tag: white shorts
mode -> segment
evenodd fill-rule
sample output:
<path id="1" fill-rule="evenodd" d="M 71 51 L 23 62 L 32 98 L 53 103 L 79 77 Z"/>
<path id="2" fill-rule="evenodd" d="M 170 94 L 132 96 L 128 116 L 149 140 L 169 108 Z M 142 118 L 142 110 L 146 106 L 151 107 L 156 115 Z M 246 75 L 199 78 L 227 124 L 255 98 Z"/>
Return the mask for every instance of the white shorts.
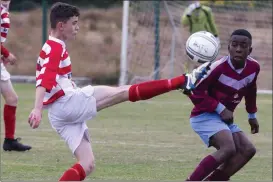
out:
<path id="1" fill-rule="evenodd" d="M 2 81 L 6 81 L 10 79 L 10 74 L 6 69 L 6 68 L 2 62 L 1 65 L 1 79 Z"/>
<path id="2" fill-rule="evenodd" d="M 93 97 L 94 89 L 91 85 L 84 87 L 75 89 L 48 106 L 48 114 L 49 120 L 53 129 L 55 129 L 62 139 L 64 139 L 69 147 L 73 154 L 79 145 L 84 136 L 90 143 L 90 138 L 87 125 L 86 126 L 86 121 L 91 119 L 95 117 L 97 113 L 96 103 L 96 99 Z"/>

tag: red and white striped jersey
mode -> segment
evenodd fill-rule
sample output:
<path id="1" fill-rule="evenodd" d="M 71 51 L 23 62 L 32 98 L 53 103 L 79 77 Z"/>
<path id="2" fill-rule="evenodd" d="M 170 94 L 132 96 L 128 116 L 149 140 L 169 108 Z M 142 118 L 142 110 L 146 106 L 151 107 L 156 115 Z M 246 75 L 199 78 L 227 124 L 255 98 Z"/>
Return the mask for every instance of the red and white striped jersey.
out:
<path id="1" fill-rule="evenodd" d="M 8 9 L 2 5 L 1 6 L 1 43 L 4 43 L 6 40 L 7 36 L 10 26 L 10 22 Z"/>
<path id="2" fill-rule="evenodd" d="M 71 71 L 71 63 L 70 58 L 66 49 L 65 44 L 62 40 L 50 36 L 43 46 L 37 61 L 36 74 L 36 87 L 41 86 L 46 88 L 46 93 L 42 104 L 46 105 L 51 104 L 59 98 L 65 95 L 64 89 L 71 88 L 75 87 L 71 79 L 72 74 Z"/>

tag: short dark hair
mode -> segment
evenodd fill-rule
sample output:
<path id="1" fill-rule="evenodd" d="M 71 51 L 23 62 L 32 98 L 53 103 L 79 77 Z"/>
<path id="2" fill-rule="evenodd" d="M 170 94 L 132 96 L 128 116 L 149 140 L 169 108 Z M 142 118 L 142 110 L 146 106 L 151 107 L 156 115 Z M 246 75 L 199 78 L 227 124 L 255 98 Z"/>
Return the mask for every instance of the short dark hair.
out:
<path id="1" fill-rule="evenodd" d="M 239 35 L 248 37 L 250 40 L 250 45 L 252 42 L 252 36 L 249 31 L 248 31 L 244 29 L 238 29 L 234 31 L 233 32 L 231 35 L 231 36 L 235 35 Z"/>
<path id="2" fill-rule="evenodd" d="M 75 6 L 66 3 L 58 2 L 52 5 L 50 13 L 50 20 L 51 28 L 56 28 L 57 23 L 60 22 L 66 22 L 70 18 L 74 16 L 80 16 L 80 14 L 79 9 Z"/>

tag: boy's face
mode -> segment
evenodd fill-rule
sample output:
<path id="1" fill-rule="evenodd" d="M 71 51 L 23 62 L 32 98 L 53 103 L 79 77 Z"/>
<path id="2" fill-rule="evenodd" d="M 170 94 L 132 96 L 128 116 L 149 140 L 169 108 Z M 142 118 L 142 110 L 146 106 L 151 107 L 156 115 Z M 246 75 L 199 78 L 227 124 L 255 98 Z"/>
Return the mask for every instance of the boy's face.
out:
<path id="1" fill-rule="evenodd" d="M 66 40 L 74 39 L 79 30 L 78 19 L 78 17 L 74 16 L 70 18 L 68 18 L 70 19 L 65 22 L 66 23 L 62 22 L 61 21 L 60 27 L 60 31 L 61 31 L 63 35 Z"/>
<path id="2" fill-rule="evenodd" d="M 251 42 L 249 38 L 245 36 L 239 35 L 233 35 L 230 40 L 230 42 L 228 48 L 230 55 L 230 57 L 233 62 L 234 63 L 239 66 L 243 66 L 244 65 L 248 55 L 250 54 L 252 50 L 251 46 Z"/>

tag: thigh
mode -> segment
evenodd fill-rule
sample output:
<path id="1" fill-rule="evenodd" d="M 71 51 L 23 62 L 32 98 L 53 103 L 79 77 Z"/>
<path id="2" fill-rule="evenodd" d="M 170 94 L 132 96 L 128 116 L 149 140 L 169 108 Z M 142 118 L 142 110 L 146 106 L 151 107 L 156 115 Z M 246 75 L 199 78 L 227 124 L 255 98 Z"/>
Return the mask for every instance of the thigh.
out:
<path id="1" fill-rule="evenodd" d="M 254 149 L 254 145 L 252 143 L 248 138 L 244 132 L 235 132 L 237 133 L 233 133 L 233 140 L 234 140 L 237 151 L 243 154 L 245 152 L 243 151 L 248 151 L 252 149 Z"/>
<path id="2" fill-rule="evenodd" d="M 221 131 L 226 131 L 231 134 L 230 135 L 231 139 L 232 137 L 229 127 L 223 122 L 222 121 L 218 115 L 213 113 L 205 113 L 198 116 L 194 117 L 190 119 L 191 125 L 194 131 L 199 135 L 202 140 L 208 147 L 211 146 L 211 138 Z"/>
<path id="3" fill-rule="evenodd" d="M 5 99 L 12 97 L 17 97 L 17 95 L 10 80 L 11 79 L 9 79 L 5 81 L 1 80 L 0 83 L 0 85 L 1 93 Z"/>
<path id="4" fill-rule="evenodd" d="M 127 85 L 125 86 L 118 87 L 102 86 L 94 86 L 94 93 L 93 95 L 96 100 L 97 108 L 98 111 L 111 106 L 128 100 L 129 94 L 128 92 L 130 87 L 131 86 Z"/>
<path id="5" fill-rule="evenodd" d="M 210 146 L 212 146 L 216 148 L 218 151 L 221 148 L 234 148 L 235 150 L 235 144 L 233 138 L 233 136 L 230 130 L 222 130 L 218 132 L 212 136 L 211 137 L 209 142 Z"/>
<path id="6" fill-rule="evenodd" d="M 1 63 L 1 81 L 5 81 L 10 80 L 10 74 L 6 69 L 3 63 Z"/>
<path id="7" fill-rule="evenodd" d="M 232 142 L 236 148 L 237 150 L 237 146 L 241 145 L 235 140 L 239 138 L 236 136 L 241 136 L 242 131 L 238 126 L 237 124 L 226 125 L 230 129 L 225 131 L 229 131 L 228 134 L 219 133 L 211 137 L 210 142 L 210 144 L 216 148 L 217 149 L 219 149 L 221 145 L 227 145 L 227 142 L 231 144 Z M 222 138 L 226 139 L 225 140 L 223 143 Z M 226 136 L 227 135 L 229 136 Z"/>

